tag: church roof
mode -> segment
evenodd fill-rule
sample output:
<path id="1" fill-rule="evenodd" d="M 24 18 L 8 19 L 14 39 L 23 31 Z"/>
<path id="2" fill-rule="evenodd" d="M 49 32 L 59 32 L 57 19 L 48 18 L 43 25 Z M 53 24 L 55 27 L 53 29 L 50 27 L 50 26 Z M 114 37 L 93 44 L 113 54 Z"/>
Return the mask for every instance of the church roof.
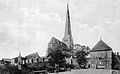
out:
<path id="1" fill-rule="evenodd" d="M 92 50 L 90 52 L 103 51 L 109 51 L 113 49 L 106 44 L 106 43 L 101 40 L 92 48 Z"/>
<path id="2" fill-rule="evenodd" d="M 54 37 L 53 36 L 48 44 L 48 48 L 56 49 L 63 48 L 68 49 L 65 43 L 62 42 Z"/>
<path id="3" fill-rule="evenodd" d="M 59 44 L 61 41 L 57 39 L 54 37 L 52 37 L 49 43 L 50 44 L 54 44 L 52 43 Z"/>

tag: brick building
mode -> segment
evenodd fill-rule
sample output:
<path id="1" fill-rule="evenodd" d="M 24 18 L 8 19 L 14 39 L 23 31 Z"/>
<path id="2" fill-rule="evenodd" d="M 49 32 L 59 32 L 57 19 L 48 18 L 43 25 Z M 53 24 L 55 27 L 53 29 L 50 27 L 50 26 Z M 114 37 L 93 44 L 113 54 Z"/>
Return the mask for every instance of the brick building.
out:
<path id="1" fill-rule="evenodd" d="M 106 43 L 101 40 L 92 48 L 92 50 L 90 52 L 90 67 L 93 69 L 112 69 L 112 48 L 107 45 Z"/>

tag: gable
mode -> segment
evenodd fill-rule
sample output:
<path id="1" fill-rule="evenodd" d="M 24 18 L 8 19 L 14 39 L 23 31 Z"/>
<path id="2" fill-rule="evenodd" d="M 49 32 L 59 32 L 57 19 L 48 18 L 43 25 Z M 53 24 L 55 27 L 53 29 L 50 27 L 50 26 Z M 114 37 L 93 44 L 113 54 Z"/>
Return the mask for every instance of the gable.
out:
<path id="1" fill-rule="evenodd" d="M 91 52 L 104 51 L 109 51 L 113 49 L 106 44 L 106 43 L 101 40 L 92 48 L 93 49 L 89 52 Z"/>

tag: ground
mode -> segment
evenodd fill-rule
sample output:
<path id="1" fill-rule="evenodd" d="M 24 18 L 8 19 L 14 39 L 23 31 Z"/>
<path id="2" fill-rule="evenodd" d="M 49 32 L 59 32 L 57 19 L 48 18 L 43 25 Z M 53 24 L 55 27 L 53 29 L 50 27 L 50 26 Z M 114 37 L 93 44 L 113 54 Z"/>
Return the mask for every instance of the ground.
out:
<path id="1" fill-rule="evenodd" d="M 93 70 L 95 69 L 79 69 L 77 70 L 73 70 L 65 72 L 55 73 L 49 73 L 52 74 L 120 74 L 120 71 L 115 70 L 111 70 L 99 69 L 95 70 L 97 69 Z M 115 73 L 112 73 L 113 72 Z"/>

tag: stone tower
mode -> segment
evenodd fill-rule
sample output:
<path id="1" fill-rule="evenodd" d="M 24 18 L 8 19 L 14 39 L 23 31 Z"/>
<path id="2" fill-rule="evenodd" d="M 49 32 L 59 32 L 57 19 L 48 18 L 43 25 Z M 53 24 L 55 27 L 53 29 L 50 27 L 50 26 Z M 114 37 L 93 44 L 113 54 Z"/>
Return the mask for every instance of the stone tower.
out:
<path id="1" fill-rule="evenodd" d="M 22 58 L 21 53 L 19 53 L 18 60 L 18 69 L 21 70 L 22 68 L 21 63 L 22 65 Z"/>
<path id="2" fill-rule="evenodd" d="M 73 49 L 73 45 L 74 45 L 71 31 L 71 26 L 70 19 L 69 6 L 67 2 L 67 11 L 66 18 L 65 27 L 65 31 L 64 36 L 62 40 L 67 46 L 69 50 L 72 50 Z"/>
<path id="3" fill-rule="evenodd" d="M 22 58 L 21 53 L 19 53 L 18 60 L 18 64 L 22 64 Z"/>

